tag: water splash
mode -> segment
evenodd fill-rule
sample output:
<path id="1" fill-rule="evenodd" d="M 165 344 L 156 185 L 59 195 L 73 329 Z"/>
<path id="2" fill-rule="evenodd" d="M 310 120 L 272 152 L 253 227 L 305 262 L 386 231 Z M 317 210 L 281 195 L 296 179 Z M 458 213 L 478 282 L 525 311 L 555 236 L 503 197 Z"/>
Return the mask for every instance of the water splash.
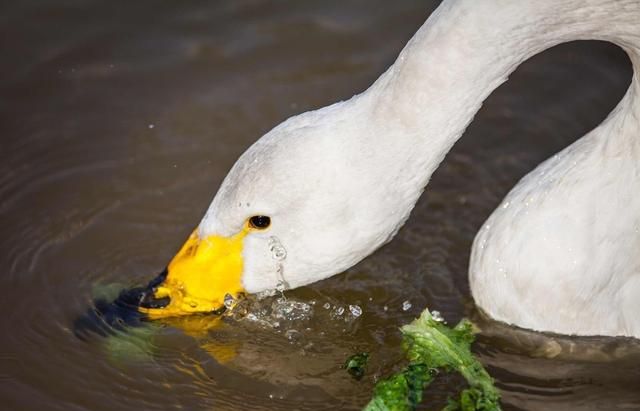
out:
<path id="1" fill-rule="evenodd" d="M 287 330 L 291 328 L 297 327 L 309 321 L 313 318 L 314 312 L 313 305 L 309 303 L 290 298 L 286 298 L 282 296 L 275 298 L 267 296 L 262 296 L 258 298 L 248 298 L 237 303 L 233 310 L 228 315 L 239 321 L 248 321 L 259 325 L 266 328 L 279 329 Z"/>
<path id="2" fill-rule="evenodd" d="M 287 300 L 279 297 L 272 305 L 272 314 L 276 319 L 289 321 L 306 320 L 310 319 L 313 314 L 313 309 L 311 305 L 301 301 Z"/>

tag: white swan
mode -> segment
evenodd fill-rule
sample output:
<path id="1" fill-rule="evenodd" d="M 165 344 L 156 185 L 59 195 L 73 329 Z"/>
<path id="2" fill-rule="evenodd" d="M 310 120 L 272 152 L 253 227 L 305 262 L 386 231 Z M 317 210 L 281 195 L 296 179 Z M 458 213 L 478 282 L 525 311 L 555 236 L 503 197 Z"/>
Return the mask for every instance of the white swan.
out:
<path id="1" fill-rule="evenodd" d="M 545 162 L 520 181 L 484 225 L 474 242 L 470 270 L 471 291 L 477 304 L 493 318 L 530 329 L 582 335 L 622 335 L 640 337 L 640 71 L 640 3 L 636 0 L 456 0 L 444 1 L 402 51 L 396 62 L 367 90 L 349 100 L 290 118 L 269 132 L 243 154 L 227 176 L 195 233 L 168 266 L 168 275 L 154 296 L 170 301 L 167 307 L 143 309 L 155 317 L 213 310 L 238 293 L 306 285 L 344 271 L 393 238 L 408 216 L 437 166 L 463 132 L 487 96 L 524 60 L 556 44 L 578 39 L 600 39 L 616 43 L 628 53 L 635 68 L 631 87 L 617 107 L 599 127 Z"/>

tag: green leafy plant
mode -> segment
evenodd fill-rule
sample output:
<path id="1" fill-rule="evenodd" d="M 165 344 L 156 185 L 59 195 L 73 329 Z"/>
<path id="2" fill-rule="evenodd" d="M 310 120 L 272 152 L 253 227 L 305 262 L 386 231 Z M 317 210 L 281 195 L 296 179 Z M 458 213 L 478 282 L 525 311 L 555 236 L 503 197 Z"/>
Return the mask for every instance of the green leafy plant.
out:
<path id="1" fill-rule="evenodd" d="M 427 308 L 417 320 L 401 328 L 403 335 L 403 344 L 409 363 L 403 370 L 376 384 L 372 400 L 365 406 L 365 411 L 398 411 L 413 410 L 422 400 L 423 392 L 436 377 L 440 371 L 460 373 L 470 386 L 461 392 L 458 398 L 449 400 L 443 411 L 492 411 L 501 410 L 499 403 L 500 396 L 490 376 L 479 361 L 471 354 L 471 345 L 475 338 L 472 325 L 468 320 L 464 319 L 453 328 L 447 326 L 442 320 L 434 318 Z"/>

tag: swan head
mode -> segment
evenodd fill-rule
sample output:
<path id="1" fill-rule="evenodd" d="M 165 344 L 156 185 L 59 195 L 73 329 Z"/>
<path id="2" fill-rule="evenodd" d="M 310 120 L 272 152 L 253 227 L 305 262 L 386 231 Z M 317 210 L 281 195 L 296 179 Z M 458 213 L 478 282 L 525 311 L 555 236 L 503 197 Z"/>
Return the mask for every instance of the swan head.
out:
<path id="1" fill-rule="evenodd" d="M 214 311 L 224 306 L 225 302 L 243 293 L 255 293 L 267 290 L 298 287 L 324 279 L 347 269 L 389 240 L 405 220 L 419 193 L 406 202 L 407 192 L 394 184 L 394 173 L 379 162 L 378 149 L 357 143 L 366 135 L 366 127 L 353 120 L 364 116 L 349 102 L 345 102 L 293 117 L 276 127 L 251 146 L 237 161 L 223 182 L 198 227 L 168 266 L 167 276 L 155 289 L 155 297 L 170 301 L 165 307 L 142 309 L 153 317 L 161 317 Z"/>

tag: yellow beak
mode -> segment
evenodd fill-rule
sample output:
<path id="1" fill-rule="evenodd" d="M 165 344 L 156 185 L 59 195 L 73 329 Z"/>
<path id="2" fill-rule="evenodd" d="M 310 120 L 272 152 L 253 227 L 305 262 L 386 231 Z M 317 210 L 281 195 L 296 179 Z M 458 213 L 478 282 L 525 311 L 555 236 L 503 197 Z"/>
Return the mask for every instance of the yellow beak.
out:
<path id="1" fill-rule="evenodd" d="M 243 266 L 242 255 L 243 241 L 248 231 L 244 229 L 232 237 L 212 236 L 200 238 L 195 230 L 168 266 L 167 278 L 154 289 L 154 299 L 169 299 L 168 304 L 161 308 L 149 308 L 139 307 L 140 311 L 153 319 L 157 318 L 178 316 L 215 311 L 225 307 L 225 299 L 236 298 L 244 291 L 241 280 Z"/>

